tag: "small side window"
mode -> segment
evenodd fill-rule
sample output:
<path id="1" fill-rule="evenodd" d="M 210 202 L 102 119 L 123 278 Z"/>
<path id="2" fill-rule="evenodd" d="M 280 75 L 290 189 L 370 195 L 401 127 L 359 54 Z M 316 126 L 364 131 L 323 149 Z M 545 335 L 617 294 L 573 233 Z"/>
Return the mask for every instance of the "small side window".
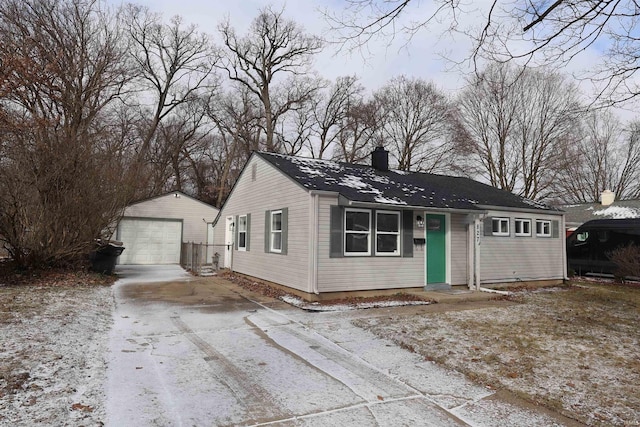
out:
<path id="1" fill-rule="evenodd" d="M 551 237 L 551 221 L 545 220 L 536 220 L 536 236 L 539 237 Z"/>
<path id="2" fill-rule="evenodd" d="M 509 225 L 509 218 L 492 218 L 492 234 L 495 236 L 510 236 Z"/>
<path id="3" fill-rule="evenodd" d="M 531 236 L 531 220 L 527 219 L 515 219 L 515 235 L 518 236 Z"/>

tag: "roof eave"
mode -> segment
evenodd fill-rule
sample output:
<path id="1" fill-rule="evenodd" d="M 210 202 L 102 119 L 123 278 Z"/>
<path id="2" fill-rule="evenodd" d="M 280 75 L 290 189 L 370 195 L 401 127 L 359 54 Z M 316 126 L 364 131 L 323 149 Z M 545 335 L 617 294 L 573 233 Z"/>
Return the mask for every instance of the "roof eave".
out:
<path id="1" fill-rule="evenodd" d="M 477 205 L 479 209 L 490 210 L 495 210 L 512 212 L 535 213 L 543 213 L 551 215 L 556 215 L 560 216 L 564 215 L 564 211 L 536 208 L 521 208 L 504 206 L 482 205 Z"/>
<path id="2" fill-rule="evenodd" d="M 363 207 L 364 208 L 383 207 L 387 209 L 420 210 L 434 212 L 442 212 L 466 214 L 475 214 L 479 215 L 484 214 L 488 211 L 482 209 L 470 209 L 454 208 L 432 207 L 402 204 L 388 204 L 377 202 L 367 202 L 351 200 L 341 195 L 339 196 L 339 204 L 343 206 Z"/>

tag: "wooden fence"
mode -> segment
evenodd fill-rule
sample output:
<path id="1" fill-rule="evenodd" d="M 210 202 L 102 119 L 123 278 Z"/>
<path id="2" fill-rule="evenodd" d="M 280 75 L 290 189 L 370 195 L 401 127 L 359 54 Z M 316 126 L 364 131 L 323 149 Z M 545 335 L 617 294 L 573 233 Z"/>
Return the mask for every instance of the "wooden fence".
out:
<path id="1" fill-rule="evenodd" d="M 202 275 L 211 272 L 216 272 L 219 268 L 219 262 L 221 258 L 220 253 L 224 248 L 224 245 L 218 245 L 189 242 L 182 243 L 181 258 L 181 266 L 186 269 L 197 275 Z"/>

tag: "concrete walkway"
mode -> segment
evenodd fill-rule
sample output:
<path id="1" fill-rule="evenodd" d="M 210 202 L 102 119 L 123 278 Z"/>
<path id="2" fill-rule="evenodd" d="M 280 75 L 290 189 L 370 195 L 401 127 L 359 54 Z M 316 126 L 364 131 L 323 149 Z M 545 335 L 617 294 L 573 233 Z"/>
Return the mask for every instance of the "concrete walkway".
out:
<path id="1" fill-rule="evenodd" d="M 469 382 L 462 376 L 438 366 L 352 325 L 352 318 L 374 314 L 372 310 L 347 313 L 307 313 L 270 298 L 249 293 L 220 278 L 195 279 L 178 270 L 164 270 L 162 274 L 118 271 L 124 276 L 114 287 L 117 307 L 110 341 L 111 355 L 108 368 L 107 424 L 113 426 L 252 425 L 307 426 L 343 425 L 348 426 L 487 426 L 502 425 L 539 426 L 562 425 L 557 419 L 538 411 L 525 408 L 497 397 L 493 391 Z M 157 279 L 170 281 L 156 284 Z"/>

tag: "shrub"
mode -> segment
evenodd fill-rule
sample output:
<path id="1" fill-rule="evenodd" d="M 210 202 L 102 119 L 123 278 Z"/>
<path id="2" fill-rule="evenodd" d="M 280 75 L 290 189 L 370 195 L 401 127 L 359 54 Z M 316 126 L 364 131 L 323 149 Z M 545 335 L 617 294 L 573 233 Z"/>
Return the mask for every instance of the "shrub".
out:
<path id="1" fill-rule="evenodd" d="M 616 267 L 614 274 L 616 278 L 622 280 L 628 277 L 640 277 L 640 248 L 632 243 L 626 246 L 620 247 L 610 252 L 609 256 L 611 261 L 615 263 Z"/>

